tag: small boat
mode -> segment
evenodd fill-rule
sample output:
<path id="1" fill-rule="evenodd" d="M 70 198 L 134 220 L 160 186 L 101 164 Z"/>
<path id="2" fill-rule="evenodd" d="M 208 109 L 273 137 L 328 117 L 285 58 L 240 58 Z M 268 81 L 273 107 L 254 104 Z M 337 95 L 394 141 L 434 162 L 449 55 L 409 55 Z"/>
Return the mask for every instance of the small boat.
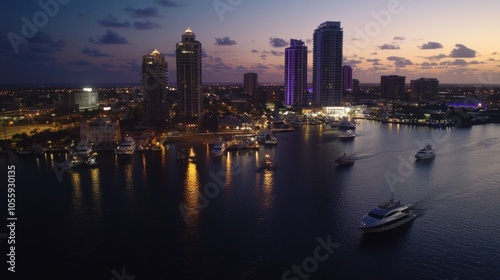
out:
<path id="1" fill-rule="evenodd" d="M 265 139 L 264 141 L 265 145 L 277 145 L 278 141 L 278 139 L 270 134 L 266 134 Z"/>
<path id="2" fill-rule="evenodd" d="M 193 148 L 191 148 L 190 151 L 188 158 L 189 163 L 190 162 L 192 162 L 196 161 L 196 155 Z"/>
<path id="3" fill-rule="evenodd" d="M 179 152 L 178 152 L 176 156 L 176 159 L 179 160 L 184 160 L 185 159 L 185 155 L 183 153 Z"/>
<path id="4" fill-rule="evenodd" d="M 435 156 L 435 151 L 432 147 L 432 146 L 428 144 L 425 148 L 423 148 L 417 152 L 415 153 L 415 157 L 417 160 L 424 159 L 434 158 Z"/>
<path id="5" fill-rule="evenodd" d="M 267 168 L 271 168 L 272 166 L 271 158 L 270 155 L 266 154 L 265 157 L 265 167 Z"/>
<path id="6" fill-rule="evenodd" d="M 363 216 L 361 220 L 358 228 L 365 233 L 374 233 L 387 231 L 401 226 L 411 221 L 416 217 L 409 208 L 412 205 L 404 205 L 399 202 L 401 201 L 394 201 L 392 195 L 391 198 L 388 202 L 381 203 L 364 216 Z"/>
<path id="7" fill-rule="evenodd" d="M 117 148 L 115 152 L 118 156 L 131 156 L 135 153 L 136 149 L 136 143 L 135 141 L 132 137 L 128 136 L 127 135 Z"/>
<path id="8" fill-rule="evenodd" d="M 340 129 L 349 129 L 351 130 L 356 128 L 355 123 L 351 121 L 350 122 L 347 118 L 343 118 L 339 124 L 338 127 Z"/>
<path id="9" fill-rule="evenodd" d="M 354 131 L 352 130 L 349 130 L 345 131 L 340 137 L 339 135 L 340 140 L 346 141 L 347 140 L 353 140 L 355 137 L 356 136 Z"/>
<path id="10" fill-rule="evenodd" d="M 219 141 L 221 142 L 215 144 L 211 151 L 211 154 L 215 157 L 219 157 L 223 155 L 227 147 L 226 142 L 222 141 Z"/>
<path id="11" fill-rule="evenodd" d="M 92 153 L 92 148 L 90 144 L 85 140 L 80 140 L 76 147 L 76 151 L 74 153 L 77 155 L 90 155 L 91 151 Z"/>
<path id="12" fill-rule="evenodd" d="M 32 149 L 24 148 L 19 148 L 21 149 L 17 150 L 17 153 L 20 155 L 26 155 L 33 154 L 33 150 Z"/>
<path id="13" fill-rule="evenodd" d="M 352 166 L 354 164 L 354 160 L 349 156 L 344 153 L 344 154 L 345 155 L 341 156 L 335 160 L 335 163 L 337 163 L 337 166 L 340 167 L 345 167 Z"/>
<path id="14" fill-rule="evenodd" d="M 160 151 L 162 150 L 161 145 L 157 144 L 158 145 L 154 145 L 151 147 L 151 151 L 156 152 Z"/>

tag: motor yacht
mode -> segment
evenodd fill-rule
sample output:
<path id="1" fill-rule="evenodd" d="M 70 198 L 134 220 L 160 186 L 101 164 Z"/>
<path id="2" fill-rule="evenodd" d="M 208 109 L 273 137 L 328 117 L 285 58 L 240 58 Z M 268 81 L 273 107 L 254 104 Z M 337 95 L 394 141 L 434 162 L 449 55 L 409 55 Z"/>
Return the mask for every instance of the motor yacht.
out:
<path id="1" fill-rule="evenodd" d="M 227 146 L 226 142 L 222 141 L 216 143 L 213 148 L 212 147 L 211 153 L 214 157 L 218 157 L 223 155 L 227 147 Z"/>
<path id="2" fill-rule="evenodd" d="M 340 137 L 339 135 L 340 140 L 346 141 L 349 140 L 353 140 L 355 137 L 356 136 L 354 131 L 352 130 L 349 130 L 345 131 Z"/>
<path id="3" fill-rule="evenodd" d="M 136 144 L 135 140 L 131 137 L 130 136 L 126 136 L 117 148 L 116 150 L 116 154 L 120 156 L 131 156 L 135 153 L 136 149 Z"/>
<path id="4" fill-rule="evenodd" d="M 91 154 L 92 150 L 92 148 L 90 144 L 85 140 L 81 140 L 77 145 L 74 154 L 83 156 L 83 155 L 87 156 Z"/>
<path id="5" fill-rule="evenodd" d="M 427 159 L 435 157 L 435 151 L 432 147 L 431 145 L 428 145 L 424 148 L 415 153 L 415 158 L 418 160 L 423 159 Z"/>
<path id="6" fill-rule="evenodd" d="M 354 160 L 349 156 L 345 154 L 344 155 L 339 157 L 334 161 L 336 162 L 338 167 L 345 167 L 352 166 L 354 164 Z"/>
<path id="7" fill-rule="evenodd" d="M 396 228 L 405 224 L 412 221 L 416 217 L 409 208 L 411 206 L 410 204 L 406 205 L 401 204 L 400 201 L 394 201 L 392 196 L 388 202 L 383 202 L 378 205 L 364 216 L 363 216 L 361 220 L 358 228 L 365 233 L 375 233 L 387 231 Z"/>

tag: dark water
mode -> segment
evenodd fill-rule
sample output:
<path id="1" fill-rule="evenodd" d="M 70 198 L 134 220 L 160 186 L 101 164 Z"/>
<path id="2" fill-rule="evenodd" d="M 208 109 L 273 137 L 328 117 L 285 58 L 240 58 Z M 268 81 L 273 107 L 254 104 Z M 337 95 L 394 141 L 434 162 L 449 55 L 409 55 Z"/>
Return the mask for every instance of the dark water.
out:
<path id="1" fill-rule="evenodd" d="M 337 139 L 338 131 L 328 127 L 305 127 L 292 133 L 278 134 L 279 144 L 272 148 L 261 147 L 259 151 L 235 151 L 217 159 L 210 158 L 210 145 L 197 142 L 172 143 L 160 154 L 137 154 L 130 160 L 119 161 L 111 154 L 99 154 L 99 168 L 79 169 L 63 174 L 60 182 L 52 168 L 58 157 L 38 159 L 18 156 L 2 157 L 0 161 L 4 178 L 7 163 L 17 167 L 17 276 L 29 274 L 58 279 L 154 279 L 496 279 L 500 276 L 500 125 L 486 125 L 463 129 L 436 130 L 423 127 L 400 126 L 364 121 L 358 125 L 356 140 L 344 143 Z M 391 234 L 377 237 L 364 237 L 357 228 L 358 220 L 376 204 L 389 198 L 392 191 L 404 203 L 411 203 L 418 217 L 412 224 Z M 436 159 L 416 162 L 411 156 L 428 141 L 436 147 Z M 355 155 L 356 163 L 351 168 L 337 169 L 333 160 L 344 152 Z M 176 152 L 192 147 L 197 155 L 196 163 L 176 162 Z M 262 169 L 265 154 L 271 155 L 274 170 Z M 5 258 L 6 242 L 1 242 L 2 258 Z"/>

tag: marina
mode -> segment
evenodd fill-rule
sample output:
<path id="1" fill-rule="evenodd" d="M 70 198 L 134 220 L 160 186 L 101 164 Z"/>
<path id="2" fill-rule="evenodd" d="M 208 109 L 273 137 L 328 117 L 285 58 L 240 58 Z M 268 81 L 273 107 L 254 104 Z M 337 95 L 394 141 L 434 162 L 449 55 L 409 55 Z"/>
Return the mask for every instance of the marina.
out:
<path id="1" fill-rule="evenodd" d="M 153 153 L 135 153 L 127 160 L 120 160 L 111 152 L 98 152 L 96 168 L 71 168 L 56 174 L 54 166 L 65 159 L 63 154 L 47 154 L 43 157 L 25 156 L 14 154 L 0 157 L 1 164 L 15 164 L 19 172 L 17 197 L 32 202 L 19 209 L 19 216 L 25 220 L 19 226 L 19 254 L 30 255 L 25 264 L 33 269 L 42 269 L 55 261 L 61 266 L 52 276 L 58 279 L 89 279 L 123 267 L 132 275 L 150 280 L 167 269 L 176 279 L 197 279 L 201 275 L 207 279 L 280 279 L 287 270 L 312 254 L 319 238 L 337 244 L 329 258 L 319 263 L 310 279 L 365 279 L 368 273 L 374 279 L 491 279 L 499 273 L 497 264 L 500 242 L 496 229 L 500 227 L 497 216 L 483 213 L 495 213 L 498 203 L 500 178 L 497 174 L 498 162 L 487 154 L 500 152 L 497 125 L 474 126 L 466 129 L 447 128 L 439 130 L 434 128 L 388 124 L 372 121 L 360 121 L 356 127 L 356 141 L 338 141 L 339 130 L 324 125 L 304 126 L 292 132 L 277 135 L 280 143 L 273 147 L 262 145 L 257 149 L 234 150 L 216 158 L 210 153 L 214 145 L 196 137 L 179 142 L 168 142 L 169 148 Z M 360 219 L 382 201 L 386 201 L 393 192 L 416 217 L 396 232 L 389 231 L 372 236 L 359 229 Z M 427 140 L 439 151 L 439 156 L 430 161 L 416 161 L 414 155 Z M 348 168 L 336 168 L 335 158 L 344 153 L 353 157 L 357 163 Z M 40 222 L 64 234 L 57 235 L 43 231 L 33 235 L 29 229 L 35 227 Z M 185 160 L 179 160 L 177 154 L 185 155 Z M 192 150 L 195 160 L 188 160 Z"/>

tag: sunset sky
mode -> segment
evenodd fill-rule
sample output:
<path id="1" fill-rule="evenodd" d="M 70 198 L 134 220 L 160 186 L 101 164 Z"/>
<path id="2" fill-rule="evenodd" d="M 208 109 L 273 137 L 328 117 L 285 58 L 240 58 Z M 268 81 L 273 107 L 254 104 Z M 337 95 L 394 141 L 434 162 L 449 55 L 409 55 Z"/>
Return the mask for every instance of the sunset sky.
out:
<path id="1" fill-rule="evenodd" d="M 291 38 L 304 40 L 310 49 L 308 69 L 312 69 L 312 37 L 314 29 L 323 21 L 340 21 L 344 32 L 344 64 L 353 66 L 353 76 L 363 83 L 379 82 L 381 75 L 404 75 L 408 81 L 422 77 L 439 79 L 441 83 L 500 83 L 500 2 L 495 0 L 467 1 L 394 0 L 384 1 L 353 0 L 349 1 L 314 0 L 147 0 L 143 1 L 121 0 L 41 0 L 40 3 L 53 3 L 44 9 L 37 1 L 6 1 L 0 9 L 0 84 L 34 84 L 75 83 L 90 86 L 101 83 L 137 83 L 140 79 L 140 64 L 143 55 L 157 49 L 168 57 L 169 83 L 175 83 L 175 45 L 187 27 L 191 28 L 203 46 L 203 82 L 242 82 L 244 72 L 258 72 L 260 82 L 284 82 L 284 50 Z"/>

